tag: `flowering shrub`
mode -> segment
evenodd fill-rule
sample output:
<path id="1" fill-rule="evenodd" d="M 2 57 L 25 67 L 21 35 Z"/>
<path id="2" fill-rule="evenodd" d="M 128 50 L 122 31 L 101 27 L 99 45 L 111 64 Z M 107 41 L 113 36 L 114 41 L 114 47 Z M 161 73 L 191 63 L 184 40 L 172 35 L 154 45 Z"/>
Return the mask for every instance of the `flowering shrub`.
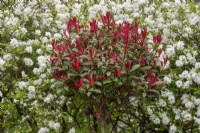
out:
<path id="1" fill-rule="evenodd" d="M 92 96 L 94 92 L 97 96 L 101 93 L 86 90 L 87 92 L 71 94 L 73 90 L 68 88 L 61 82 L 56 81 L 52 78 L 50 68 L 50 54 L 52 49 L 51 42 L 53 37 L 60 41 L 59 44 L 64 41 L 61 34 L 66 27 L 66 21 L 75 15 L 80 25 L 85 25 L 88 32 L 88 25 L 94 17 L 98 22 L 98 29 L 102 29 L 103 24 L 99 22 L 100 14 L 104 15 L 110 11 L 120 32 L 119 24 L 125 21 L 130 23 L 132 28 L 135 20 L 140 23 L 140 27 L 148 27 L 148 31 L 146 43 L 152 45 L 154 36 L 158 34 L 162 35 L 162 44 L 159 45 L 158 49 L 164 49 L 157 61 L 158 67 L 168 56 L 168 60 L 161 73 L 164 79 L 165 85 L 164 89 L 153 89 L 149 90 L 147 85 L 144 90 L 135 87 L 136 91 L 134 96 L 129 97 L 125 105 L 117 113 L 113 113 L 107 123 L 111 125 L 107 127 L 108 132 L 112 131 L 125 132 L 169 132 L 173 133 L 178 132 L 199 132 L 199 70 L 198 66 L 199 58 L 199 46 L 200 42 L 199 38 L 200 28 L 200 5 L 184 0 L 178 0 L 152 1 L 147 0 L 107 1 L 102 0 L 98 1 L 94 0 L 80 1 L 69 0 L 27 1 L 12 1 L 0 0 L 0 7 L 0 89 L 0 132 L 37 132 L 41 133 L 54 132 L 88 132 L 87 121 L 84 113 L 83 106 L 86 107 L 83 100 L 77 97 L 78 94 L 86 96 L 87 94 Z M 123 68 L 119 78 L 116 77 L 114 72 L 109 76 L 121 80 L 124 78 L 126 70 L 125 65 L 125 61 L 117 68 Z M 145 95 L 142 94 L 145 89 L 149 97 L 145 101 Z M 78 36 L 70 34 L 70 36 L 75 42 Z M 117 96 L 124 96 L 124 92 L 117 91 Z M 84 85 L 90 85 L 88 79 L 83 80 Z M 93 89 L 98 86 L 95 79 Z M 89 49 L 84 51 L 89 57 Z M 148 84 L 145 76 L 145 82 L 140 85 Z M 82 70 L 84 62 L 78 68 Z M 131 68 L 133 68 L 135 62 L 131 62 Z M 76 87 L 76 91 L 84 90 Z M 132 73 L 137 75 L 137 70 Z M 73 26 L 72 32 L 75 33 Z M 140 68 L 138 72 L 142 72 Z M 111 109 L 108 106 L 107 110 Z M 152 100 L 148 100 L 152 97 Z"/>

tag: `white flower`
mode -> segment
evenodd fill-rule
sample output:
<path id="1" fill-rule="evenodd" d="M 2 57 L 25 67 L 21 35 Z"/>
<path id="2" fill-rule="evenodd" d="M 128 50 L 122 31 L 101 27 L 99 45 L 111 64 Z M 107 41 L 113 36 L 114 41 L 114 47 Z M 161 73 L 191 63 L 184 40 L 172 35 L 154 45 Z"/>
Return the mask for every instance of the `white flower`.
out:
<path id="1" fill-rule="evenodd" d="M 147 0 L 137 0 L 137 2 L 139 5 L 144 4 L 150 2 Z"/>
<path id="2" fill-rule="evenodd" d="M 191 101 L 187 101 L 185 104 L 185 106 L 187 109 L 191 109 L 195 107 L 195 106 Z"/>
<path id="3" fill-rule="evenodd" d="M 59 39 L 63 38 L 62 37 L 62 35 L 58 33 L 56 33 L 55 35 L 54 33 L 54 38 Z"/>
<path id="4" fill-rule="evenodd" d="M 180 88 L 181 88 L 183 84 L 181 80 L 177 80 L 179 81 L 176 81 L 176 86 Z"/>
<path id="5" fill-rule="evenodd" d="M 40 77 L 39 79 L 34 81 L 33 83 L 34 85 L 38 85 L 38 86 L 42 84 L 42 79 Z"/>
<path id="6" fill-rule="evenodd" d="M 35 93 L 35 87 L 33 86 L 29 86 L 28 89 L 30 93 Z"/>
<path id="7" fill-rule="evenodd" d="M 49 131 L 50 130 L 46 127 L 41 127 L 43 128 L 39 128 L 41 129 L 37 132 L 40 133 L 48 133 Z"/>
<path id="8" fill-rule="evenodd" d="M 24 71 L 21 72 L 22 76 L 23 77 L 27 77 L 27 76 Z"/>
<path id="9" fill-rule="evenodd" d="M 55 130 L 58 130 L 60 128 L 60 124 L 58 122 L 50 121 L 49 120 L 48 125 L 49 127 Z"/>
<path id="10" fill-rule="evenodd" d="M 196 62 L 195 67 L 195 69 L 199 69 L 200 67 L 200 62 Z"/>
<path id="11" fill-rule="evenodd" d="M 182 79 L 187 79 L 189 75 L 188 76 L 189 73 L 186 69 L 185 72 L 184 70 L 180 76 Z"/>
<path id="12" fill-rule="evenodd" d="M 18 39 L 17 41 L 14 37 L 12 40 L 11 38 L 10 44 L 13 48 L 14 46 L 14 48 L 19 46 L 19 44 Z"/>
<path id="13" fill-rule="evenodd" d="M 0 69 L 1 67 L 2 66 L 6 63 L 5 62 L 0 56 Z"/>
<path id="14" fill-rule="evenodd" d="M 1 91 L 0 92 L 0 97 L 3 97 L 3 95 Z"/>
<path id="15" fill-rule="evenodd" d="M 164 79 L 165 83 L 170 84 L 172 81 L 172 79 L 167 76 L 165 76 Z"/>
<path id="16" fill-rule="evenodd" d="M 182 118 L 183 116 L 183 121 L 188 121 L 192 120 L 192 115 L 186 111 L 183 111 L 181 114 Z"/>
<path id="17" fill-rule="evenodd" d="M 45 36 L 50 37 L 51 35 L 51 33 L 49 32 L 45 32 Z"/>
<path id="18" fill-rule="evenodd" d="M 22 27 L 24 28 L 21 28 L 21 31 L 24 36 L 27 32 L 28 32 L 26 28 Z"/>
<path id="19" fill-rule="evenodd" d="M 42 71 L 43 70 L 39 68 L 35 68 L 34 67 L 33 72 L 35 75 L 39 75 Z"/>
<path id="20" fill-rule="evenodd" d="M 27 87 L 28 83 L 23 81 L 19 81 L 21 82 L 17 82 L 19 83 L 17 84 L 20 89 L 23 89 Z"/>
<path id="21" fill-rule="evenodd" d="M 50 103 L 50 102 L 53 97 L 53 95 L 52 94 L 48 94 L 46 98 L 45 97 L 44 102 L 49 103 Z"/>
<path id="22" fill-rule="evenodd" d="M 36 53 L 41 55 L 43 53 L 42 49 L 38 49 L 37 48 Z"/>
<path id="23" fill-rule="evenodd" d="M 200 117 L 200 106 L 199 106 L 196 113 L 197 116 Z"/>
<path id="24" fill-rule="evenodd" d="M 149 115 L 153 114 L 153 110 L 149 107 L 147 107 L 147 112 Z"/>
<path id="25" fill-rule="evenodd" d="M 186 81 L 183 85 L 183 87 L 184 89 L 189 88 L 192 83 L 191 81 Z"/>
<path id="26" fill-rule="evenodd" d="M 176 133 L 177 127 L 175 125 L 171 125 L 169 131 L 169 133 Z"/>
<path id="27" fill-rule="evenodd" d="M 184 48 L 184 42 L 183 41 L 179 41 L 179 42 L 175 44 L 175 45 L 178 51 L 179 50 L 183 50 Z"/>
<path id="28" fill-rule="evenodd" d="M 25 51 L 28 53 L 32 53 L 32 46 L 27 46 L 29 47 L 26 47 Z"/>
<path id="29" fill-rule="evenodd" d="M 170 121 L 170 120 L 166 114 L 167 113 L 162 113 L 161 112 L 160 117 L 162 117 L 162 122 L 164 125 L 168 125 Z"/>
<path id="30" fill-rule="evenodd" d="M 73 126 L 71 129 L 70 127 L 69 133 L 75 133 L 75 128 Z"/>
<path id="31" fill-rule="evenodd" d="M 184 64 L 188 64 L 188 63 L 187 59 L 185 55 L 181 55 L 180 57 L 179 55 L 179 60 L 181 60 Z"/>
<path id="32" fill-rule="evenodd" d="M 175 102 L 175 98 L 172 94 L 172 96 L 170 96 L 169 95 L 168 100 L 170 104 L 174 104 Z"/>
<path id="33" fill-rule="evenodd" d="M 33 66 L 34 62 L 29 58 L 24 58 L 24 60 L 23 60 L 26 66 Z"/>
<path id="34" fill-rule="evenodd" d="M 154 124 L 160 124 L 160 120 L 157 116 L 153 121 Z"/>
<path id="35" fill-rule="evenodd" d="M 40 36 L 41 35 L 41 31 L 40 30 L 36 30 L 35 33 L 36 35 Z"/>
<path id="36" fill-rule="evenodd" d="M 7 55 L 6 53 L 3 57 L 3 59 L 8 61 L 12 59 L 12 56 L 9 52 Z M 1 63 L 0 62 L 0 64 L 1 64 Z"/>
<path id="37" fill-rule="evenodd" d="M 158 103 L 156 104 L 160 107 L 165 107 L 166 106 L 166 102 L 162 99 L 159 99 Z"/>
<path id="38" fill-rule="evenodd" d="M 47 43 L 49 41 L 47 37 L 44 37 L 41 39 L 43 43 Z"/>
<path id="39" fill-rule="evenodd" d="M 182 67 L 184 64 L 181 60 L 177 60 L 176 63 L 177 68 L 178 67 Z"/>

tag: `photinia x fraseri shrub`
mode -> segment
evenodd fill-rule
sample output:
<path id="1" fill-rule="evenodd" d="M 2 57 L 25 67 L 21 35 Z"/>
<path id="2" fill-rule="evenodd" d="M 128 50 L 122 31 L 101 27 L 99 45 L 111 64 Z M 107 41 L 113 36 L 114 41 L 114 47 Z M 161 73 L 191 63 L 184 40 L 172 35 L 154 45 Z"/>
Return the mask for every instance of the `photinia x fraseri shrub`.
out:
<path id="1" fill-rule="evenodd" d="M 149 39 L 148 36 L 147 28 L 140 28 L 138 22 L 131 23 L 127 22 L 122 22 L 118 26 L 110 13 L 106 13 L 106 15 L 102 15 L 100 20 L 93 19 L 88 25 L 82 25 L 78 23 L 76 17 L 70 19 L 67 23 L 67 27 L 63 32 L 63 38 L 59 40 L 53 39 L 52 41 L 52 45 L 54 52 L 51 56 L 52 74 L 54 78 L 64 83 L 75 96 L 82 98 L 85 102 L 86 114 L 92 115 L 100 121 L 100 125 L 102 125 L 102 132 L 105 132 L 105 125 L 109 123 L 110 116 L 124 106 L 129 103 L 129 99 L 131 96 L 142 97 L 145 93 L 146 99 L 152 100 L 152 94 L 154 95 L 158 89 L 160 89 L 162 85 L 162 70 L 160 66 L 164 67 L 169 59 L 165 58 L 163 62 L 159 62 L 158 60 L 163 50 L 158 48 L 161 44 L 162 38 L 159 34 L 154 36 L 153 38 L 152 44 L 147 43 Z"/>

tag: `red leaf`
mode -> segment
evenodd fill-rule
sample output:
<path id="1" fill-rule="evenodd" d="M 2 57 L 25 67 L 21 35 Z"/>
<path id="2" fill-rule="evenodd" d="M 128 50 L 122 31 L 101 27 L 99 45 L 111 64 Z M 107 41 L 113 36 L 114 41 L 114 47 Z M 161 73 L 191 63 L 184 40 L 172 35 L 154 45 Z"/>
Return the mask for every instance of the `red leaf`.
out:
<path id="1" fill-rule="evenodd" d="M 95 117 L 98 119 L 102 118 L 101 117 L 99 113 L 95 113 Z"/>

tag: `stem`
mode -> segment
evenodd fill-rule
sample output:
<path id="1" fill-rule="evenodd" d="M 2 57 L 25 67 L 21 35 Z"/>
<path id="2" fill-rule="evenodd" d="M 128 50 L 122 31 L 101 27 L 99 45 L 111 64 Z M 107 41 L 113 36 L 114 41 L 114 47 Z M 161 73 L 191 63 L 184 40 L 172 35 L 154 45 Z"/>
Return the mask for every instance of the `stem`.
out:
<path id="1" fill-rule="evenodd" d="M 0 132 L 3 133 L 4 133 L 4 127 L 3 126 L 4 118 L 2 113 L 0 116 Z M 0 98 L 0 102 L 2 102 L 2 98 Z"/>
<path id="2" fill-rule="evenodd" d="M 102 133 L 106 133 L 106 123 L 104 119 L 102 119 L 100 120 L 101 124 L 101 131 Z"/>
<path id="3" fill-rule="evenodd" d="M 92 133 L 90 120 L 90 115 L 87 115 L 88 128 L 88 133 Z"/>

